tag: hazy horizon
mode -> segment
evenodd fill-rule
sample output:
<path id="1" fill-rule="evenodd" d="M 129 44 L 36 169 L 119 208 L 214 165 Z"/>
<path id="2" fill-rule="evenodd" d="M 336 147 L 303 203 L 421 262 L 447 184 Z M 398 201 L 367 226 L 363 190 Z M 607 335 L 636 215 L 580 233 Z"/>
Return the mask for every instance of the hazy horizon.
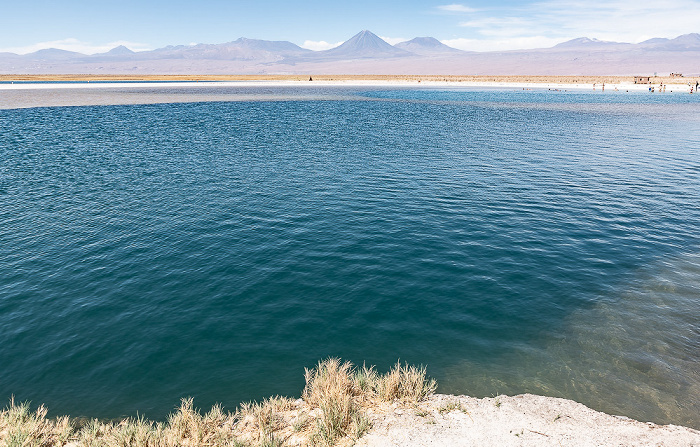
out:
<path id="1" fill-rule="evenodd" d="M 273 40 L 261 38 L 257 39 L 250 38 L 246 36 L 242 36 L 225 42 L 202 42 L 186 44 L 169 44 L 162 47 L 142 49 L 136 48 L 131 48 L 128 44 L 116 42 L 115 46 L 107 49 L 94 52 L 84 52 L 72 50 L 66 50 L 57 46 L 53 46 L 27 52 L 18 53 L 10 51 L 8 52 L 20 55 L 25 55 L 44 50 L 57 50 L 72 51 L 86 55 L 92 55 L 106 53 L 117 48 L 124 47 L 135 53 L 142 53 L 156 50 L 168 47 L 195 47 L 199 45 L 220 45 L 245 39 L 272 42 Z M 628 42 L 603 40 L 588 36 L 581 36 L 574 38 L 562 41 L 546 47 L 518 48 L 521 50 L 542 49 L 551 48 L 561 44 L 581 39 L 588 39 L 594 42 L 605 43 L 628 44 L 635 44 L 645 42 Z M 393 46 L 421 38 L 435 38 L 432 36 L 415 36 L 410 38 L 398 40 L 394 39 L 387 39 L 386 37 L 376 36 Z M 316 52 L 320 52 L 338 47 L 362 32 L 366 31 L 373 32 L 365 29 L 343 41 L 338 42 L 327 48 L 307 48 L 300 45 L 301 48 Z M 688 33 L 665 38 L 659 37 L 653 37 L 646 40 L 659 39 L 667 39 L 671 40 L 686 35 L 699 33 Z M 451 48 L 461 49 L 451 45 L 449 41 L 441 41 L 438 39 L 439 42 Z M 496 50 L 470 50 L 477 52 L 490 52 Z M 513 49 L 512 51 L 516 51 L 519 49 Z M 279 41 L 282 42 L 291 42 L 289 41 Z"/>
<path id="2" fill-rule="evenodd" d="M 361 30 L 370 30 L 391 45 L 417 37 L 430 36 L 451 47 L 463 50 L 484 52 L 523 49 L 546 48 L 580 37 L 625 43 L 637 43 L 653 38 L 674 38 L 680 35 L 698 32 L 697 19 L 700 14 L 700 0 L 684 0 L 645 4 L 624 0 L 613 2 L 594 0 L 584 3 L 577 2 L 531 1 L 523 2 L 478 0 L 460 3 L 407 1 L 401 2 L 357 0 L 351 4 L 334 4 L 311 0 L 297 5 L 275 0 L 259 5 L 237 1 L 207 0 L 194 5 L 183 2 L 150 1 L 145 3 L 128 0 L 116 4 L 94 4 L 88 9 L 79 0 L 68 0 L 59 4 L 28 2 L 5 4 L 3 13 L 12 18 L 0 31 L 0 52 L 27 54 L 43 49 L 54 48 L 86 54 L 101 53 L 122 45 L 137 53 L 172 45 L 218 44 L 244 38 L 291 42 L 306 49 L 317 51 L 336 47 Z"/>

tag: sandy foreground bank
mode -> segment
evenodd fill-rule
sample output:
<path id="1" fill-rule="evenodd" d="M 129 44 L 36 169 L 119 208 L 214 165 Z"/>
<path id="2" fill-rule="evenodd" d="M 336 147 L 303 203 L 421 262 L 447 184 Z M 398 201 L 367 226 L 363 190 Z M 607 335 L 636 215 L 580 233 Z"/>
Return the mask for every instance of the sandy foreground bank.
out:
<path id="1" fill-rule="evenodd" d="M 52 420 L 44 419 L 47 410 L 37 409 L 36 416 L 20 407 L 14 406 L 0 414 L 0 445 L 36 445 L 74 447 L 93 445 L 112 447 L 131 445 L 174 447 L 191 446 L 274 446 L 302 447 L 316 445 L 332 445 L 338 447 L 414 447 L 443 446 L 448 447 L 555 446 L 559 447 L 636 446 L 700 446 L 700 431 L 676 425 L 658 425 L 602 413 L 570 400 L 528 394 L 478 399 L 470 397 L 434 394 L 417 401 L 402 399 L 374 403 L 363 411 L 360 419 L 368 422 L 360 434 L 348 427 L 348 435 L 330 439 L 316 436 L 317 427 L 323 427 L 323 410 L 310 401 L 305 391 L 305 399 L 274 398 L 261 405 L 249 406 L 240 413 L 225 415 L 215 408 L 204 416 L 193 409 L 191 399 L 187 400 L 169 417 L 166 425 L 159 425 L 140 419 L 104 422 L 84 420 L 80 429 L 71 428 L 68 416 Z"/>
<path id="2" fill-rule="evenodd" d="M 451 396 L 438 394 L 410 409 L 395 407 L 391 410 L 371 414 L 373 428 L 357 442 L 356 446 L 375 447 L 404 446 L 408 447 L 429 446 L 578 446 L 700 446 L 700 431 L 684 427 L 671 425 L 662 426 L 598 412 L 574 401 L 528 394 L 509 397 L 505 396 L 479 399 L 465 396 Z"/>

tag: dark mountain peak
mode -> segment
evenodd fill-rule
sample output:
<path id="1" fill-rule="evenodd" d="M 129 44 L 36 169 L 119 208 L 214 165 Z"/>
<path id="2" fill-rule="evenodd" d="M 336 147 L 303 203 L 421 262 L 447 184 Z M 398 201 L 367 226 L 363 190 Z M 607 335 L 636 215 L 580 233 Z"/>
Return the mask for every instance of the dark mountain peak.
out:
<path id="1" fill-rule="evenodd" d="M 125 46 L 121 45 L 106 52 L 94 54 L 89 57 L 95 60 L 106 60 L 110 61 L 121 60 L 130 60 L 137 54 Z"/>
<path id="2" fill-rule="evenodd" d="M 438 40 L 432 37 L 416 37 L 414 39 L 396 44 L 395 47 L 401 49 L 414 53 L 424 55 L 450 53 L 461 53 L 462 51 L 448 46 L 442 43 Z"/>
<path id="3" fill-rule="evenodd" d="M 700 33 L 689 33 L 677 37 L 673 40 L 682 39 L 692 39 L 695 41 L 700 41 Z"/>
<path id="4" fill-rule="evenodd" d="M 261 42 L 268 42 L 262 40 L 246 38 L 247 37 L 239 37 L 239 38 L 233 41 L 228 43 L 228 45 L 250 46 L 255 46 L 259 44 Z"/>
<path id="5" fill-rule="evenodd" d="M 195 47 L 197 45 L 167 45 L 167 46 L 155 49 L 153 52 L 167 52 L 171 51 L 184 50 L 186 49 Z"/>
<path id="6" fill-rule="evenodd" d="M 670 40 L 669 42 L 676 44 L 694 46 L 700 45 L 700 34 L 696 33 L 691 33 L 689 34 L 685 34 Z"/>
<path id="7" fill-rule="evenodd" d="M 370 31 L 368 30 L 363 30 L 356 34 L 343 44 L 339 48 L 343 46 L 352 46 L 356 48 L 381 48 L 392 47 L 388 43 Z"/>
<path id="8" fill-rule="evenodd" d="M 431 37 L 417 37 L 406 42 L 403 42 L 397 45 L 405 44 L 409 44 L 411 43 L 427 47 L 441 47 L 446 46 L 439 41 L 435 38 Z"/>
<path id="9" fill-rule="evenodd" d="M 308 52 L 309 50 L 300 47 L 292 42 L 286 41 L 272 41 L 240 37 L 240 38 L 228 44 L 231 45 L 236 45 L 240 47 L 273 52 L 278 52 L 283 54 Z"/>
<path id="10" fill-rule="evenodd" d="M 120 45 L 103 54 L 110 55 L 127 55 L 134 54 L 134 51 L 130 50 L 130 49 L 123 45 Z"/>
<path id="11" fill-rule="evenodd" d="M 593 38 L 582 37 L 574 39 L 555 45 L 554 49 L 555 48 L 574 48 L 587 47 L 602 46 L 614 44 L 617 44 L 617 42 L 604 41 Z"/>
<path id="12" fill-rule="evenodd" d="M 240 37 L 234 41 L 218 44 L 205 44 L 168 46 L 151 51 L 137 53 L 139 59 L 150 57 L 158 59 L 218 60 L 239 60 L 269 62 L 277 61 L 287 57 L 292 57 L 304 54 L 311 51 L 302 48 L 288 41 L 270 41 Z"/>
<path id="13" fill-rule="evenodd" d="M 672 39 L 658 38 L 650 39 L 639 44 L 642 48 L 660 51 L 679 51 L 696 50 L 700 49 L 700 34 L 696 33 L 691 33 L 689 34 L 682 35 Z"/>
<path id="14" fill-rule="evenodd" d="M 641 45 L 646 45 L 661 44 L 666 43 L 670 40 L 666 38 L 654 38 L 638 43 Z"/>
<path id="15" fill-rule="evenodd" d="M 376 39 L 382 39 L 377 36 L 377 35 L 368 30 L 362 30 L 354 36 L 352 37 L 355 38 L 361 38 Z"/>
<path id="16" fill-rule="evenodd" d="M 53 48 L 49 48 L 47 49 L 43 49 L 26 55 L 27 57 L 35 59 L 48 60 L 66 60 L 80 58 L 85 57 L 85 55 L 81 53 L 65 50 Z"/>
<path id="17" fill-rule="evenodd" d="M 377 58 L 398 57 L 410 55 L 410 53 L 399 48 L 392 46 L 370 31 L 363 30 L 339 46 L 333 49 L 317 52 L 317 54 L 337 58 L 355 59 L 356 58 Z"/>

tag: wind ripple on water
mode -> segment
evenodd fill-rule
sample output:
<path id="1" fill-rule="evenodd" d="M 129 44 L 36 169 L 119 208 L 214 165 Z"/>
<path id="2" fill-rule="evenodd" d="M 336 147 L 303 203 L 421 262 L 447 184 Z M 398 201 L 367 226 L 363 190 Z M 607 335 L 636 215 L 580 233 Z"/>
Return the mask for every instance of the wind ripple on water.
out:
<path id="1" fill-rule="evenodd" d="M 6 366 L 0 371 L 0 393 L 47 404 L 58 412 L 110 417 L 138 412 L 161 418 L 183 396 L 194 395 L 202 407 L 219 400 L 228 405 L 273 394 L 297 393 L 304 383 L 300 370 L 331 354 L 386 367 L 397 359 L 428 364 L 445 391 L 480 394 L 529 391 L 576 397 L 590 405 L 661 422 L 680 421 L 697 426 L 699 421 L 674 411 L 654 410 L 650 402 L 663 390 L 681 401 L 684 409 L 697 409 L 697 401 L 677 394 L 696 387 L 697 379 L 681 358 L 697 346 L 698 326 L 678 312 L 659 313 L 635 280 L 648 267 L 671 263 L 669 278 L 678 292 L 665 307 L 697 303 L 694 271 L 674 262 L 698 248 L 698 130 L 688 129 L 682 116 L 697 103 L 662 104 L 636 96 L 612 101 L 594 96 L 555 96 L 551 93 L 369 91 L 359 100 L 214 103 L 12 110 L 0 112 L 0 154 L 3 158 L 0 204 L 0 353 Z M 601 349 L 610 336 L 621 337 L 616 325 L 596 324 L 598 314 L 613 315 L 633 322 L 617 348 Z M 645 397 L 614 403 L 610 393 L 630 377 L 639 383 Z M 633 364 L 645 355 L 668 365 L 669 373 L 637 374 Z M 657 333 L 641 329 L 651 321 L 658 327 L 677 327 L 676 342 L 657 345 Z M 645 340 L 653 347 L 626 349 L 635 339 Z M 663 383 L 684 382 L 675 392 Z M 601 371 L 599 376 L 579 373 L 587 368 Z M 571 354 L 585 346 L 584 359 Z"/>

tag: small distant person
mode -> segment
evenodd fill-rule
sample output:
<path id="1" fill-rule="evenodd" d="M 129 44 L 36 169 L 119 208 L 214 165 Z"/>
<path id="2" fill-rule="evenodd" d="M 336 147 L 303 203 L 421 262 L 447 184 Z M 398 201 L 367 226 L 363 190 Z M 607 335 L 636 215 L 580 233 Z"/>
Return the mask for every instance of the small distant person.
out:
<path id="1" fill-rule="evenodd" d="M 309 81 L 313 81 L 312 77 L 310 75 Z"/>
<path id="2" fill-rule="evenodd" d="M 698 86 L 700 85 L 700 82 L 696 81 L 695 89 L 697 93 L 698 90 Z"/>

